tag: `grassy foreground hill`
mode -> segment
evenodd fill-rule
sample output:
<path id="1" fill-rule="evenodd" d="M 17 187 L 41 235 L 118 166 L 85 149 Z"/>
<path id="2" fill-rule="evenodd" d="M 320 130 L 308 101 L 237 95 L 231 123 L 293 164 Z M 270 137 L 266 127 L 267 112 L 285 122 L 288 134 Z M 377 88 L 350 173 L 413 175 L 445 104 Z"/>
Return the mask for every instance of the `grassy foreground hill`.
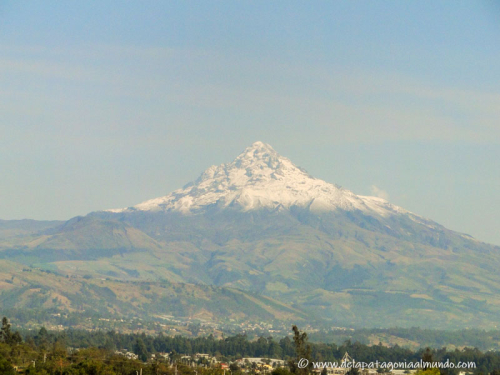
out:
<path id="1" fill-rule="evenodd" d="M 234 289 L 211 286 L 164 282 L 125 282 L 125 281 L 75 276 L 63 276 L 38 269 L 24 266 L 10 261 L 0 260 L 0 308 L 4 311 L 9 309 L 26 310 L 49 310 L 53 312 L 83 312 L 116 317 L 146 319 L 161 315 L 172 315 L 176 317 L 209 322 L 231 321 L 240 322 L 254 322 L 280 320 L 285 321 L 301 321 L 306 317 L 303 312 L 269 298 Z"/>

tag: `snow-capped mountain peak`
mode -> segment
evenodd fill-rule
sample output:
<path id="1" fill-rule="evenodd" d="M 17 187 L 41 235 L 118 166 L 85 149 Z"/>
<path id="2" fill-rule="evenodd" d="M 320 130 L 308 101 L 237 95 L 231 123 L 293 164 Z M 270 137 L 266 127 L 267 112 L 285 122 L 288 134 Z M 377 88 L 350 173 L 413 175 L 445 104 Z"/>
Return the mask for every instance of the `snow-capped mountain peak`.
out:
<path id="1" fill-rule="evenodd" d="M 259 141 L 248 147 L 230 163 L 212 166 L 205 170 L 197 180 L 165 196 L 149 200 L 129 208 L 108 210 L 112 212 L 141 211 L 177 211 L 186 214 L 195 214 L 214 207 L 222 209 L 229 207 L 245 211 L 260 209 L 269 209 L 273 210 L 288 209 L 293 206 L 307 208 L 312 211 L 359 210 L 385 216 L 390 214 L 404 212 L 401 208 L 392 205 L 381 198 L 358 196 L 350 191 L 311 176 L 303 169 L 295 165 L 287 158 L 280 155 L 269 145 Z"/>

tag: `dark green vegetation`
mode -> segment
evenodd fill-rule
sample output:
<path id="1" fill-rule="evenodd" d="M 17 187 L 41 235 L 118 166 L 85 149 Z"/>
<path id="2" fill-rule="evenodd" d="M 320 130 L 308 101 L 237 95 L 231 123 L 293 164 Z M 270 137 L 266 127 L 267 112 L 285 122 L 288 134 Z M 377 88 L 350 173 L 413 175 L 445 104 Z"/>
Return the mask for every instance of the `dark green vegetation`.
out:
<path id="1" fill-rule="evenodd" d="M 23 233 L 18 222 L 16 231 L 0 237 L 0 286 L 3 292 L 0 298 L 2 308 L 58 307 L 62 310 L 77 311 L 90 307 L 113 313 L 171 313 L 176 316 L 204 311 L 215 320 L 230 315 L 237 320 L 258 311 L 257 319 L 306 317 L 311 321 L 322 321 L 327 325 L 361 327 L 417 326 L 442 329 L 473 328 L 495 329 L 500 316 L 500 248 L 479 242 L 467 236 L 449 230 L 433 222 L 406 215 L 375 217 L 358 212 L 339 211 L 321 214 L 298 208 L 276 212 L 262 210 L 243 213 L 235 209 L 219 210 L 215 207 L 203 213 L 187 216 L 176 213 L 131 212 L 123 213 L 98 212 L 63 223 L 41 224 L 38 228 L 31 221 Z M 31 277 L 35 272 L 21 272 L 23 268 L 49 270 L 59 275 L 50 275 L 54 280 L 49 283 Z M 163 284 L 170 285 L 167 290 L 173 290 L 171 282 L 188 291 L 162 293 Z M 130 282 L 148 282 L 152 291 L 143 290 L 146 284 L 130 284 Z M 214 285 L 215 287 L 189 286 L 185 284 Z"/>
<path id="2" fill-rule="evenodd" d="M 217 340 L 213 336 L 194 338 L 161 336 L 150 336 L 143 334 L 120 334 L 113 331 L 108 332 L 98 331 L 93 332 L 70 330 L 59 332 L 49 332 L 43 328 L 36 332 L 26 332 L 23 340 L 19 334 L 13 332 L 6 319 L 3 320 L 0 338 L 0 374 L 14 374 L 13 367 L 18 367 L 26 374 L 134 374 L 142 368 L 144 374 L 175 374 L 176 368 L 170 364 L 177 364 L 177 371 L 183 374 L 194 374 L 193 367 L 182 366 L 182 356 L 204 353 L 214 356 L 220 361 L 226 363 L 245 357 L 261 357 L 288 360 L 292 363 L 299 358 L 308 358 L 315 361 L 340 361 L 347 351 L 356 362 L 369 362 L 377 360 L 381 362 L 419 361 L 420 359 L 443 362 L 475 362 L 477 367 L 472 373 L 479 374 L 491 373 L 500 367 L 500 352 L 482 352 L 477 349 L 467 349 L 448 351 L 444 349 L 422 349 L 415 351 L 397 346 L 387 347 L 380 345 L 369 346 L 355 342 L 347 341 L 341 345 L 309 343 L 307 335 L 295 328 L 293 338 L 287 337 L 277 340 L 263 337 L 250 341 L 243 334 Z M 215 364 L 212 368 L 197 368 L 198 373 L 207 374 L 217 374 L 222 373 Z M 116 353 L 117 350 L 133 352 L 138 355 L 139 359 L 128 359 Z M 290 370 L 296 374 L 308 374 L 307 369 L 301 370 L 291 365 Z M 274 375 L 289 375 L 289 369 L 275 370 Z M 236 364 L 232 364 L 232 372 L 239 373 L 241 369 Z M 455 374 L 455 370 L 441 370 L 442 374 Z M 166 360 L 157 353 L 170 353 Z M 249 373 L 255 373 L 256 368 L 248 367 Z M 197 364 L 208 363 L 198 359 Z"/>

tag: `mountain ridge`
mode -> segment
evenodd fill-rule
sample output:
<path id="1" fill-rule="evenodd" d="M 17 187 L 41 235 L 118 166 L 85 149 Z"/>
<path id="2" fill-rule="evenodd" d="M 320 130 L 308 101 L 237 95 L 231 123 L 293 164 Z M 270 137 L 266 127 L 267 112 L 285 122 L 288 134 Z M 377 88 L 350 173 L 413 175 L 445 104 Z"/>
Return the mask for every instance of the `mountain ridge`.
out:
<path id="1" fill-rule="evenodd" d="M 230 163 L 208 168 L 197 180 L 166 196 L 147 201 L 132 208 L 93 212 L 82 218 L 76 218 L 41 233 L 0 240 L 0 258 L 54 271 L 63 275 L 155 282 L 162 280 L 237 289 L 273 298 L 305 312 L 312 312 L 327 324 L 358 327 L 417 326 L 438 328 L 479 327 L 495 327 L 500 316 L 500 247 L 484 243 L 393 205 L 379 198 L 358 196 L 348 190 L 312 177 L 304 170 L 278 154 L 268 145 L 257 141 Z"/>

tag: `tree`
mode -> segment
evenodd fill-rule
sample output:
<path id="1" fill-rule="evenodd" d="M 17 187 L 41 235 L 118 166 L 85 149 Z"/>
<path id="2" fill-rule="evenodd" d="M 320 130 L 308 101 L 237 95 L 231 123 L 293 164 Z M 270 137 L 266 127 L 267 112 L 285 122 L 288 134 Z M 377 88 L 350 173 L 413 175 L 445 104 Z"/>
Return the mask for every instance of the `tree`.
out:
<path id="1" fill-rule="evenodd" d="M 430 348 L 428 346 L 425 351 L 422 355 L 422 361 L 429 364 L 429 366 L 432 364 L 433 360 L 433 354 Z"/>
<path id="2" fill-rule="evenodd" d="M 3 375 L 15 375 L 16 373 L 13 367 L 12 366 L 6 359 L 0 358 L 0 373 Z"/>
<path id="3" fill-rule="evenodd" d="M 22 343 L 22 338 L 18 331 L 15 331 L 12 336 L 11 339 L 11 345 L 17 345 L 21 343 Z"/>
<path id="4" fill-rule="evenodd" d="M 142 338 L 138 337 L 135 342 L 133 348 L 133 352 L 138 356 L 141 361 L 146 362 L 149 358 L 149 354 Z"/>
<path id="5" fill-rule="evenodd" d="M 11 327 L 6 317 L 3 317 L 2 322 L 2 326 L 0 331 L 0 335 L 1 341 L 5 342 L 6 344 L 10 345 L 12 340 L 12 333 L 10 329 Z"/>
<path id="6" fill-rule="evenodd" d="M 437 368 L 433 368 L 429 369 L 423 370 L 418 370 L 416 373 L 416 375 L 440 375 L 440 370 Z"/>
<path id="7" fill-rule="evenodd" d="M 235 363 L 234 362 L 229 365 L 229 369 L 233 372 L 236 372 L 240 370 L 239 366 Z"/>
<path id="8" fill-rule="evenodd" d="M 287 369 L 283 367 L 279 367 L 275 369 L 271 372 L 271 375 L 290 375 L 290 371 Z"/>
<path id="9" fill-rule="evenodd" d="M 17 332 L 12 332 L 11 330 L 11 326 L 8 321 L 7 317 L 3 317 L 2 322 L 2 326 L 0 332 L 0 341 L 2 341 L 8 345 L 10 346 L 14 346 L 19 344 L 22 343 L 22 339 L 20 334 L 16 331 Z"/>
<path id="10" fill-rule="evenodd" d="M 41 327 L 38 333 L 35 337 L 34 340 L 36 345 L 40 347 L 42 351 L 47 349 L 49 339 L 48 341 L 49 336 L 48 332 L 45 327 Z"/>
<path id="11" fill-rule="evenodd" d="M 307 333 L 300 331 L 296 325 L 293 325 L 292 328 L 294 335 L 293 339 L 295 347 L 295 352 L 296 356 L 295 360 L 289 361 L 289 365 L 292 373 L 301 375 L 309 373 L 312 367 L 311 354 L 311 347 L 308 343 Z"/>

